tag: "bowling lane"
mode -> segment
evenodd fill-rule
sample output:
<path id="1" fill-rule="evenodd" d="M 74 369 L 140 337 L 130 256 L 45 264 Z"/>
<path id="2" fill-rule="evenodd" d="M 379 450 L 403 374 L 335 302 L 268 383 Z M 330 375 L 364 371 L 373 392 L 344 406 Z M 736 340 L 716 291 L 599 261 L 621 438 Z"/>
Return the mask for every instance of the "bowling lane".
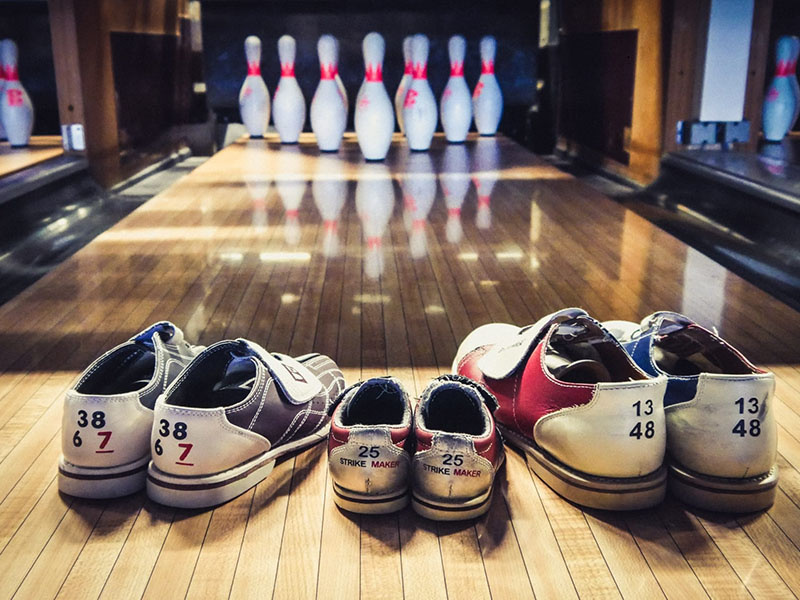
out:
<path id="1" fill-rule="evenodd" d="M 272 597 L 540 597 L 688 595 L 800 595 L 798 524 L 800 520 L 800 320 L 797 313 L 626 209 L 502 137 L 470 137 L 466 143 L 449 145 L 437 134 L 430 152 L 411 152 L 397 136 L 385 162 L 364 162 L 353 134 L 347 134 L 339 153 L 319 153 L 313 137 L 303 133 L 297 145 L 281 145 L 276 137 L 237 141 L 144 205 L 0 309 L 0 573 L 0 595 L 70 596 L 217 595 Z M 484 518 L 459 524 L 432 524 L 408 510 L 388 516 L 350 517 L 336 509 L 330 496 L 324 446 L 281 461 L 268 479 L 233 502 L 206 512 L 166 510 L 139 495 L 119 501 L 89 502 L 58 495 L 54 480 L 60 445 L 61 396 L 83 367 L 104 350 L 158 319 L 178 322 L 190 339 L 206 344 L 228 337 L 246 337 L 280 353 L 326 352 L 340 363 L 349 383 L 374 374 L 393 373 L 418 395 L 431 377 L 447 371 L 460 341 L 475 327 L 495 320 L 526 324 L 564 306 L 582 306 L 598 319 L 638 319 L 659 309 L 676 310 L 713 327 L 756 362 L 777 372 L 781 480 L 777 503 L 766 513 L 730 519 L 693 511 L 672 500 L 653 510 L 627 514 L 583 510 L 562 500 L 528 470 L 525 457 L 511 450 L 491 511 Z"/>

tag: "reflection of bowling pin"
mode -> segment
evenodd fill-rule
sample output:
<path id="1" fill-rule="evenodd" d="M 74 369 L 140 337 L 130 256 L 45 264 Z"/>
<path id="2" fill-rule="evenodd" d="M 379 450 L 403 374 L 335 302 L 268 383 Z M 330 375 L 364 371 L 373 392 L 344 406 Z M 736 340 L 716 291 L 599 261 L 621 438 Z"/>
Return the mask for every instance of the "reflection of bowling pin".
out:
<path id="1" fill-rule="evenodd" d="M 381 275 L 384 269 L 384 263 L 382 239 L 392 214 L 394 206 L 394 188 L 390 172 L 385 165 L 378 163 L 365 163 L 359 167 L 355 198 L 356 211 L 362 223 L 362 230 L 366 248 L 364 259 L 364 272 L 369 278 L 376 279 Z"/>
<path id="2" fill-rule="evenodd" d="M 413 77 L 405 97 L 403 112 L 403 122 L 410 150 L 424 151 L 429 149 L 438 119 L 436 101 L 427 78 L 427 65 L 429 50 L 429 40 L 424 34 L 418 34 L 413 37 L 411 47 L 411 53 L 413 65 Z"/>
<path id="3" fill-rule="evenodd" d="M 338 226 L 340 215 L 347 198 L 348 184 L 343 167 L 343 163 L 337 160 L 317 160 L 317 168 L 312 181 L 312 193 L 315 204 L 323 220 L 324 233 L 323 238 L 323 255 L 327 257 L 338 256 L 340 245 Z"/>
<path id="4" fill-rule="evenodd" d="M 762 115 L 764 137 L 769 141 L 781 141 L 792 126 L 799 99 L 795 95 L 795 64 L 792 59 L 795 51 L 795 43 L 791 36 L 783 36 L 777 41 L 776 52 L 776 72 L 768 88 L 764 99 Z"/>
<path id="5" fill-rule="evenodd" d="M 397 119 L 400 129 L 404 134 L 403 107 L 407 90 L 412 78 L 411 44 L 412 36 L 406 36 L 403 40 L 402 47 L 405 67 L 403 76 L 400 82 L 395 95 L 394 102 Z"/>
<path id="6" fill-rule="evenodd" d="M 320 151 L 338 151 L 347 121 L 347 110 L 335 79 L 336 73 L 336 65 L 335 60 L 338 49 L 336 39 L 330 35 L 324 35 L 319 38 L 318 45 L 318 52 L 321 72 L 320 81 L 312 100 L 310 112 L 311 126 L 316 136 Z"/>
<path id="7" fill-rule="evenodd" d="M 395 125 L 392 104 L 383 83 L 382 72 L 385 49 L 385 42 L 380 34 L 373 32 L 366 35 L 363 41 L 363 50 L 365 66 L 365 77 L 356 99 L 355 120 L 355 129 L 361 150 L 367 160 L 384 160 L 391 144 Z"/>
<path id="8" fill-rule="evenodd" d="M 446 235 L 448 242 L 457 243 L 461 241 L 463 234 L 461 219 L 461 210 L 466 195 L 469 190 L 470 180 L 467 148 L 463 145 L 448 145 L 445 149 L 442 168 L 439 177 L 445 198 L 448 215 L 446 227 Z"/>
<path id="9" fill-rule="evenodd" d="M 256 36 L 247 36 L 244 45 L 248 68 L 248 73 L 240 90 L 239 99 L 240 110 L 242 121 L 251 138 L 262 138 L 269 122 L 270 108 L 270 102 L 268 89 L 261 76 L 260 64 L 261 58 L 261 40 Z"/>
<path id="10" fill-rule="evenodd" d="M 306 188 L 306 181 L 303 170 L 303 157 L 300 153 L 298 146 L 285 146 L 277 155 L 277 165 L 275 179 L 275 186 L 285 211 L 284 236 L 286 243 L 290 245 L 295 245 L 299 243 L 301 234 L 299 220 L 299 210 Z"/>
<path id="11" fill-rule="evenodd" d="M 404 201 L 404 219 L 409 236 L 410 249 L 412 258 L 419 258 L 427 255 L 426 229 L 427 218 L 436 196 L 436 178 L 429 154 L 410 153 L 408 159 L 402 181 Z"/>
<path id="12" fill-rule="evenodd" d="M 448 45 L 451 69 L 449 79 L 441 98 L 440 114 L 443 127 L 448 142 L 463 142 L 466 138 L 472 119 L 472 102 L 470 92 L 464 78 L 464 61 L 466 53 L 466 41 L 463 36 L 457 35 L 450 38 Z"/>
<path id="13" fill-rule="evenodd" d="M 480 43 L 481 65 L 481 75 L 473 93 L 473 110 L 475 118 L 476 128 L 481 135 L 492 135 L 496 134 L 503 111 L 503 100 L 501 91 L 494 73 L 494 67 L 496 52 L 496 39 L 492 36 L 485 36 Z"/>
<path id="14" fill-rule="evenodd" d="M 284 35 L 278 41 L 278 47 L 281 69 L 281 76 L 274 96 L 272 110 L 275 127 L 283 143 L 296 143 L 303 128 L 306 116 L 306 106 L 304 96 L 295 77 L 296 43 L 292 36 Z"/>
<path id="15" fill-rule="evenodd" d="M 478 202 L 476 216 L 476 226 L 481 229 L 487 229 L 491 227 L 491 215 L 490 196 L 499 177 L 497 170 L 498 158 L 498 148 L 496 138 L 478 138 L 474 152 L 473 181 L 476 187 Z"/>
<path id="16" fill-rule="evenodd" d="M 267 199 L 270 183 L 269 172 L 267 168 L 267 155 L 261 143 L 248 141 L 244 149 L 244 155 L 241 162 L 243 178 L 251 200 L 252 211 L 252 224 L 256 230 L 261 231 L 267 226 Z"/>
<path id="17" fill-rule="evenodd" d="M 12 147 L 22 147 L 27 146 L 30 140 L 34 119 L 34 110 L 30 99 L 18 76 L 18 51 L 16 43 L 9 39 L 0 42 L 0 64 L 5 74 L 6 82 L 0 100 L 0 118 L 5 129 L 6 135 Z"/>
<path id="18" fill-rule="evenodd" d="M 759 151 L 759 160 L 770 174 L 782 177 L 786 176 L 787 157 L 783 145 L 779 143 L 765 143 Z"/>

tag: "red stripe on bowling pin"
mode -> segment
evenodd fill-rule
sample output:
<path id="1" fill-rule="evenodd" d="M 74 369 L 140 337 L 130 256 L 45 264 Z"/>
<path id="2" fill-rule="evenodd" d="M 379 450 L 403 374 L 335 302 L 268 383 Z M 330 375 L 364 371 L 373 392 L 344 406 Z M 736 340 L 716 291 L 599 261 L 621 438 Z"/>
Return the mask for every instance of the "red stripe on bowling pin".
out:
<path id="1" fill-rule="evenodd" d="M 260 65 L 259 65 L 255 63 L 248 63 L 248 76 L 257 76 L 261 74 Z"/>

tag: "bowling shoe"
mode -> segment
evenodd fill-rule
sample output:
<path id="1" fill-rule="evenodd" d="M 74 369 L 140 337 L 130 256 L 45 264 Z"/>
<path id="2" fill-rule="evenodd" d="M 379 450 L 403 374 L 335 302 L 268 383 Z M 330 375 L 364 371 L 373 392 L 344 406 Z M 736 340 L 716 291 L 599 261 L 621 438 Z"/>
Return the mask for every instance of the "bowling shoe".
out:
<path id="1" fill-rule="evenodd" d="M 195 508 L 217 505 L 237 496 L 254 486 L 269 475 L 277 459 L 291 452 L 308 447 L 325 439 L 329 429 L 328 409 L 345 384 L 342 373 L 330 358 L 317 354 L 309 354 L 295 358 L 267 351 L 254 342 L 239 339 L 217 342 L 200 353 L 156 401 L 151 441 L 152 456 L 147 475 L 147 493 L 153 500 L 169 506 Z"/>
<path id="2" fill-rule="evenodd" d="M 77 384 L 66 393 L 62 422 L 62 450 L 58 470 L 58 487 L 63 493 L 86 498 L 111 498 L 132 494 L 145 486 L 146 471 L 150 456 L 150 437 L 153 421 L 153 408 L 157 398 L 203 347 L 186 343 L 181 329 L 169 322 L 159 322 L 124 343 L 108 351 L 92 363 L 81 376 Z"/>
<path id="3" fill-rule="evenodd" d="M 335 502 L 342 509 L 361 514 L 382 514 L 397 511 L 408 504 L 409 475 L 411 458 L 407 448 L 411 442 L 412 415 L 411 402 L 400 381 L 387 376 L 370 379 L 350 387 L 341 394 L 330 410 L 333 414 L 328 445 L 328 460 Z"/>
<path id="4" fill-rule="evenodd" d="M 495 323 L 480 327 L 467 336 L 459 348 L 453 366 L 454 371 L 484 385 L 497 399 L 499 406 L 494 415 L 501 433 L 509 443 L 526 452 L 532 458 L 529 463 L 536 474 L 556 492 L 577 504 L 600 509 L 631 510 L 653 506 L 662 501 L 666 488 L 666 471 L 663 465 L 666 437 L 663 406 L 666 378 L 662 376 L 652 378 L 637 366 L 617 341 L 597 322 L 580 309 L 566 309 L 545 317 L 533 325 L 524 328 Z"/>
<path id="5" fill-rule="evenodd" d="M 416 446 L 412 462 L 412 506 L 415 512 L 429 519 L 445 521 L 462 520 L 482 515 L 489 510 L 497 473 L 505 458 L 503 442 L 497 430 L 492 413 L 497 408 L 497 400 L 484 387 L 467 378 L 456 375 L 444 375 L 433 380 L 424 391 L 416 410 L 414 422 L 414 434 Z"/>
<path id="6" fill-rule="evenodd" d="M 640 367 L 651 375 L 668 376 L 668 384 L 664 402 L 667 428 L 667 456 L 669 488 L 672 494 L 690 504 L 709 510 L 729 512 L 746 512 L 768 508 L 774 501 L 778 477 L 776 458 L 776 427 L 773 402 L 774 375 L 755 366 L 723 339 L 684 316 L 673 312 L 658 312 L 647 317 L 639 324 L 622 321 L 604 323 L 618 338 Z"/>

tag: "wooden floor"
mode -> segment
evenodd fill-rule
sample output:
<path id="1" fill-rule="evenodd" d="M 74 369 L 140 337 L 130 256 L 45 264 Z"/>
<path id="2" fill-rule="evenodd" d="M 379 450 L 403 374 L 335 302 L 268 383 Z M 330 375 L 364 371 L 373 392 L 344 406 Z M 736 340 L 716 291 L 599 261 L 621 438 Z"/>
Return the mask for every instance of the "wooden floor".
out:
<path id="1" fill-rule="evenodd" d="M 32 136 L 29 146 L 22 148 L 12 148 L 7 141 L 0 143 L 0 178 L 63 154 L 62 140 L 61 136 L 49 135 L 45 136 Z"/>
<path id="2" fill-rule="evenodd" d="M 632 213 L 504 139 L 484 139 L 446 148 L 439 138 L 429 154 L 412 154 L 396 143 L 386 165 L 363 164 L 353 138 L 337 155 L 319 155 L 311 140 L 283 148 L 273 140 L 234 143 L 121 222 L 0 310 L 0 598 L 243 598 L 572 598 L 576 597 L 677 598 L 786 598 L 800 593 L 800 321 L 796 313 Z M 63 393 L 88 361 L 155 320 L 170 319 L 183 326 L 189 339 L 207 344 L 225 337 L 249 337 L 273 350 L 298 354 L 316 350 L 337 358 L 349 382 L 389 371 L 419 393 L 430 377 L 447 371 L 459 341 L 474 327 L 493 320 L 526 324 L 549 312 L 569 305 L 583 306 L 598 318 L 638 319 L 658 309 L 678 310 L 718 330 L 751 358 L 777 372 L 781 482 L 775 506 L 766 513 L 735 517 L 694 511 L 671 499 L 655 510 L 624 514 L 583 510 L 559 498 L 528 469 L 525 458 L 511 449 L 489 515 L 476 521 L 438 525 L 408 511 L 381 517 L 344 515 L 332 502 L 323 444 L 279 463 L 267 481 L 214 511 L 173 510 L 150 503 L 143 494 L 116 501 L 89 502 L 58 495 L 55 480 Z M 452 195 L 460 178 L 474 177 L 460 212 L 457 199 L 444 200 L 442 166 L 457 177 L 446 185 Z"/>

